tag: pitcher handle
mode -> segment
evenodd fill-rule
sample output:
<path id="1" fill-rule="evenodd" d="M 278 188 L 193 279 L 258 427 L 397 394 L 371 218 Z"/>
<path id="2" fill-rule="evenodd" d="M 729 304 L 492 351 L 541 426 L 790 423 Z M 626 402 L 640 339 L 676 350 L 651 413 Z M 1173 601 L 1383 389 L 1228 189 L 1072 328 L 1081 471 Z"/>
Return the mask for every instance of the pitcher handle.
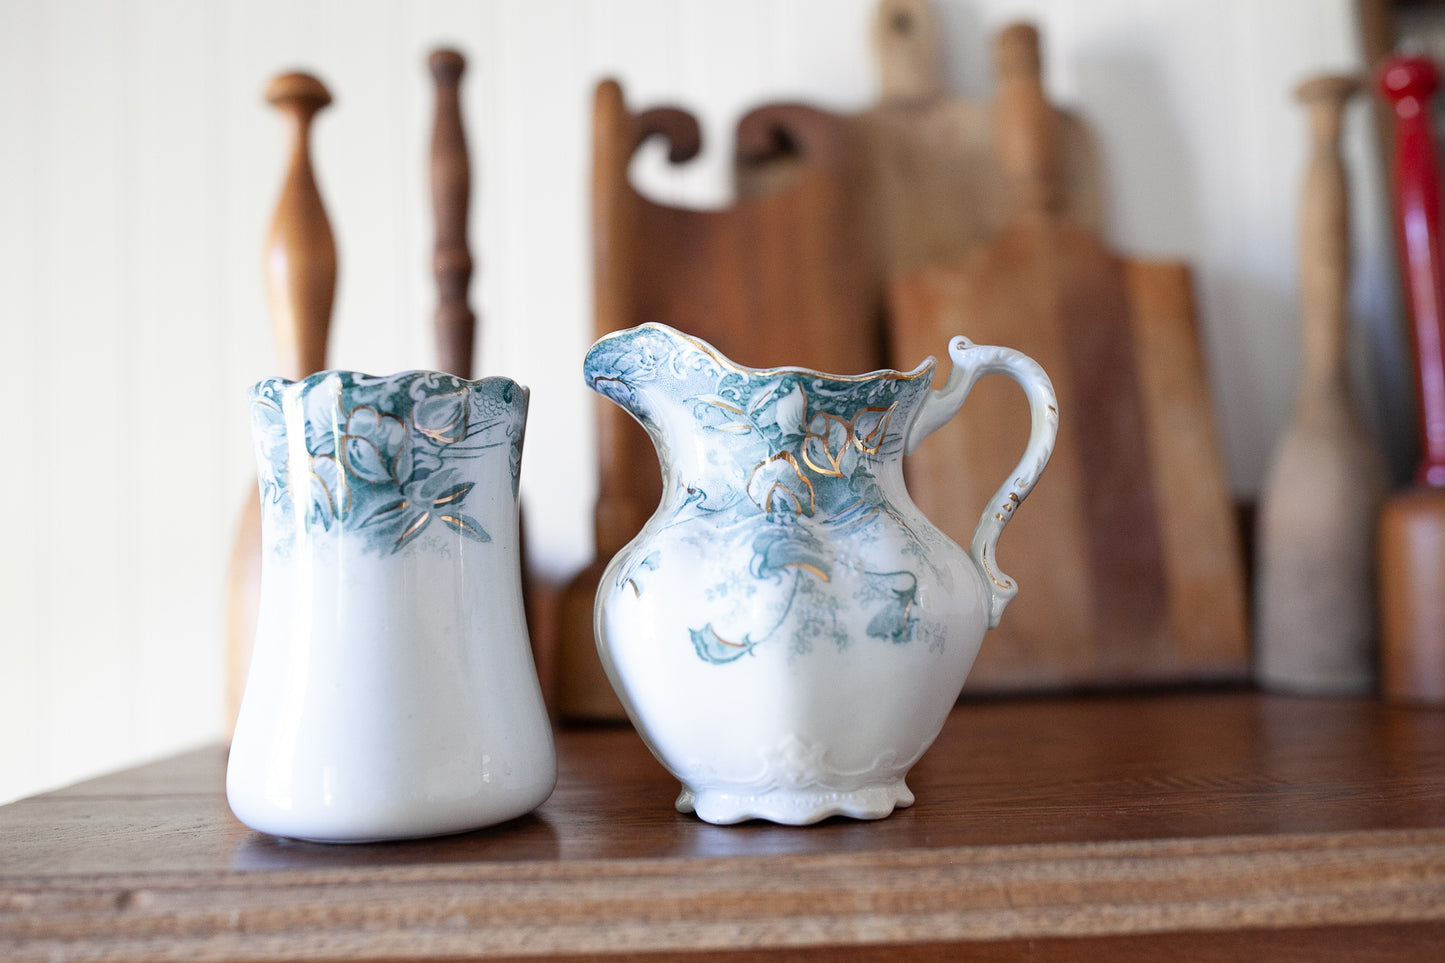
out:
<path id="1" fill-rule="evenodd" d="M 977 380 L 988 374 L 1004 374 L 1016 381 L 1025 392 L 1031 415 L 1030 437 L 1020 460 L 983 512 L 971 540 L 969 553 L 985 577 L 989 598 L 989 628 L 997 626 L 1006 605 L 1017 593 L 1017 583 L 995 567 L 995 552 L 1002 530 L 1032 489 L 1048 461 L 1055 445 L 1058 423 L 1056 395 L 1048 375 L 1036 361 L 1021 352 L 1006 347 L 978 345 L 961 336 L 951 340 L 948 352 L 954 366 L 943 388 L 929 393 L 907 436 L 904 451 L 910 454 L 925 437 L 953 418 Z"/>

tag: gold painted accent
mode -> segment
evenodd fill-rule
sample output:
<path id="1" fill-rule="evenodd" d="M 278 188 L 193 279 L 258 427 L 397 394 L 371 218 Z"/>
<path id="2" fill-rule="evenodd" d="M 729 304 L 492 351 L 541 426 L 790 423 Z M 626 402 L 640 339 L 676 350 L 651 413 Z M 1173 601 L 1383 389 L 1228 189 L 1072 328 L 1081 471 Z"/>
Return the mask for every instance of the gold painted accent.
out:
<path id="1" fill-rule="evenodd" d="M 782 567 L 795 567 L 807 570 L 816 576 L 824 582 L 829 582 L 831 581 L 828 575 L 810 563 L 798 562 L 787 563 Z"/>
<path id="2" fill-rule="evenodd" d="M 709 625 L 709 629 L 716 640 L 726 646 L 738 648 L 747 648 L 746 643 L 736 643 L 725 639 L 718 634 L 715 629 L 712 629 Z"/>
<path id="3" fill-rule="evenodd" d="M 736 406 L 721 400 L 704 399 L 704 403 L 746 417 L 746 412 Z"/>
<path id="4" fill-rule="evenodd" d="M 629 577 L 625 580 L 624 584 L 631 586 L 634 593 L 635 597 L 640 598 L 641 592 L 639 587 L 635 580 Z"/>
<path id="5" fill-rule="evenodd" d="M 1010 492 L 1008 495 L 1009 500 L 1016 505 L 1022 502 L 1020 498 L 1019 498 L 1018 494 L 1014 492 Z"/>
<path id="6" fill-rule="evenodd" d="M 861 451 L 869 455 L 876 455 L 881 447 L 897 403 L 885 407 L 874 406 L 866 407 L 855 413 L 849 423 L 849 431 L 854 445 Z M 878 422 L 866 436 L 860 436 L 856 424 L 859 417 L 867 412 L 884 412 Z"/>
<path id="7" fill-rule="evenodd" d="M 331 505 L 332 515 L 339 518 L 342 514 L 349 513 L 353 505 L 353 497 L 350 486 L 346 481 L 343 465 L 338 459 L 331 455 L 317 455 L 311 457 L 310 461 L 312 466 L 311 477 L 316 479 L 327 493 L 328 501 Z M 315 463 L 323 460 L 331 462 L 335 467 L 336 483 L 339 494 L 344 494 L 343 504 L 339 507 L 332 497 L 326 481 L 314 469 Z"/>
<path id="8" fill-rule="evenodd" d="M 395 544 L 399 545 L 412 535 L 423 525 L 430 519 L 430 511 L 424 513 L 420 516 L 398 538 Z"/>
<path id="9" fill-rule="evenodd" d="M 802 448 L 803 461 L 815 473 L 832 477 L 844 477 L 840 467 L 843 451 L 834 456 L 830 445 L 833 424 L 840 426 L 844 434 L 843 447 L 844 451 L 852 434 L 851 424 L 830 413 L 822 412 L 808 422 L 808 430 L 804 437 Z M 809 455 L 809 439 L 819 439 L 822 444 L 822 450 L 830 467 L 826 468 L 817 465 Z M 823 418 L 825 427 L 822 433 L 811 430 L 813 421 Z"/>
<path id="10" fill-rule="evenodd" d="M 409 499 L 403 499 L 376 511 L 371 517 L 374 518 L 383 514 L 403 511 L 411 505 Z"/>
<path id="11" fill-rule="evenodd" d="M 981 554 L 981 560 L 986 573 L 994 584 L 999 588 L 1007 591 L 1013 587 L 1011 582 L 1005 581 L 1001 581 L 993 568 L 986 549 Z"/>
<path id="12" fill-rule="evenodd" d="M 764 510 L 770 514 L 774 513 L 773 500 L 774 493 L 779 490 L 794 502 L 795 514 L 802 514 L 802 503 L 795 493 L 778 482 L 774 482 L 766 494 L 764 500 Z"/>
<path id="13" fill-rule="evenodd" d="M 326 496 L 330 511 L 331 517 L 337 517 L 337 511 L 335 502 L 324 480 L 315 471 L 311 471 L 310 478 L 320 483 L 322 491 Z"/>
<path id="14" fill-rule="evenodd" d="M 458 407 L 458 414 L 451 422 L 439 429 L 425 429 L 416 423 L 415 406 L 412 411 L 412 421 L 415 428 L 424 435 L 442 444 L 451 444 L 463 440 L 466 436 L 465 424 L 468 419 L 466 401 L 468 394 L 466 390 L 444 394 L 433 395 L 425 400 L 430 401 L 445 398 L 461 398 L 461 403 Z M 458 425 L 462 425 L 462 434 L 450 435 L 444 434 L 450 429 L 455 429 Z"/>
<path id="15" fill-rule="evenodd" d="M 436 500 L 432 503 L 434 507 L 440 507 L 451 502 L 463 497 L 469 493 L 470 489 L 462 489 L 452 494 Z"/>
<path id="16" fill-rule="evenodd" d="M 460 530 L 471 532 L 475 535 L 479 535 L 479 532 L 460 517 L 451 515 L 438 515 L 442 521 Z"/>
<path id="17" fill-rule="evenodd" d="M 752 483 L 758 472 L 771 463 L 778 460 L 784 460 L 806 488 L 809 496 L 809 506 L 808 511 L 810 515 L 816 511 L 816 495 L 812 484 L 804 475 L 795 457 L 789 451 L 781 451 L 757 464 L 749 475 L 745 488 L 751 495 Z M 780 488 L 794 500 L 800 514 L 802 510 L 801 501 L 794 492 L 775 481 L 765 494 L 761 502 L 753 499 L 760 509 L 771 514 L 773 510 L 771 506 L 773 492 Z"/>
<path id="18" fill-rule="evenodd" d="M 366 481 L 365 476 L 352 465 L 348 451 L 348 443 L 353 440 L 364 443 L 373 449 L 376 453 L 378 460 L 385 464 L 385 459 L 377 445 L 365 436 L 349 434 L 339 435 L 337 449 L 341 456 L 342 463 L 348 472 Z M 392 469 L 388 467 L 387 471 L 388 477 L 392 476 Z"/>

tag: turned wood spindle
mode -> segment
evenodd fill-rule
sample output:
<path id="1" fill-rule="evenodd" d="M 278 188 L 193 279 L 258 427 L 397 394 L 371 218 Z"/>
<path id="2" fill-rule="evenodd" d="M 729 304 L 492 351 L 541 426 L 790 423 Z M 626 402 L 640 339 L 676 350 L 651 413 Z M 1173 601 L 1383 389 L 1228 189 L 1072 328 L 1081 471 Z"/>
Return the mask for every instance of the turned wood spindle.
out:
<path id="1" fill-rule="evenodd" d="M 314 115 L 331 102 L 330 94 L 318 79 L 302 72 L 278 75 L 266 88 L 265 99 L 283 113 L 292 129 L 287 170 L 263 251 L 263 270 L 267 299 L 275 332 L 280 374 L 296 380 L 323 368 L 337 276 L 337 255 L 333 236 L 312 168 L 309 133 Z M 231 559 L 227 611 L 227 730 L 233 728 L 242 697 L 254 639 L 260 588 L 261 529 L 259 496 L 253 491 L 243 511 Z"/>
<path id="2" fill-rule="evenodd" d="M 1402 274 L 1412 327 L 1422 451 L 1413 486 L 1388 500 L 1380 520 L 1381 689 L 1388 699 L 1445 705 L 1445 267 L 1441 251 L 1439 162 L 1431 131 L 1429 102 L 1440 81 L 1436 67 L 1425 58 L 1395 58 L 1385 63 L 1380 76 L 1380 90 L 1393 109 L 1396 133 L 1394 181 Z"/>
<path id="3" fill-rule="evenodd" d="M 310 146 L 311 123 L 316 113 L 332 102 L 329 92 L 317 78 L 300 72 L 278 76 L 266 89 L 266 99 L 283 113 L 292 131 L 288 171 L 265 244 L 266 291 L 276 333 L 281 374 L 292 379 L 303 377 L 324 367 L 326 345 L 337 280 L 337 253 L 332 231 L 313 171 Z"/>
<path id="4" fill-rule="evenodd" d="M 427 61 L 435 85 L 435 112 L 431 150 L 431 189 L 435 231 L 433 267 L 439 294 L 435 320 L 439 367 L 445 371 L 466 379 L 471 377 L 476 318 L 468 302 L 468 291 L 473 271 L 473 261 L 468 245 L 467 233 L 470 190 L 470 165 L 460 106 L 460 79 L 467 65 L 464 57 L 453 49 L 440 49 L 431 53 Z"/>
<path id="5" fill-rule="evenodd" d="M 1310 152 L 1302 187 L 1298 242 L 1301 326 L 1301 369 L 1293 414 L 1280 441 L 1262 492 L 1258 529 L 1256 650 L 1259 681 L 1272 688 L 1320 695 L 1370 692 L 1375 682 L 1374 623 L 1374 525 L 1388 481 L 1384 461 L 1358 415 L 1349 382 L 1348 320 L 1349 258 L 1348 183 L 1340 145 L 1345 102 L 1361 88 L 1357 77 L 1321 75 L 1299 86 L 1296 97 L 1306 108 L 1310 131 Z"/>

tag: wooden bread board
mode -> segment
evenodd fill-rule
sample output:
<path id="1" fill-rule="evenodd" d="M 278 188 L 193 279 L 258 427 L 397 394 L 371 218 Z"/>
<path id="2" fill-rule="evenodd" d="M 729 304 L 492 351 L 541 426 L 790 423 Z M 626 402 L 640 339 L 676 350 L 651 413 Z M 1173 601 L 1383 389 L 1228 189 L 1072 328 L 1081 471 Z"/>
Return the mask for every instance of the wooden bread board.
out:
<path id="1" fill-rule="evenodd" d="M 976 689 L 1094 686 L 1246 677 L 1248 653 L 1242 562 L 1197 339 L 1188 273 L 1183 265 L 1123 260 L 1069 215 L 1060 130 L 1044 93 L 1036 31 L 1015 25 L 998 36 L 999 97 L 994 116 L 994 143 L 1010 213 L 1007 225 L 994 239 L 947 263 L 895 273 L 890 287 L 890 329 L 895 358 L 916 358 L 955 334 L 1021 349 L 1041 363 L 1053 378 L 1061 412 L 1058 444 L 1045 477 L 1005 534 L 998 561 L 1019 580 L 1020 596 L 985 645 L 969 683 Z M 982 507 L 1015 461 L 1029 429 L 1025 406 L 1004 385 L 983 383 L 956 419 L 925 442 L 906 467 L 911 492 L 926 515 L 958 541 L 967 543 Z"/>
<path id="2" fill-rule="evenodd" d="M 872 40 L 880 87 L 877 103 L 857 114 L 821 114 L 821 121 L 845 127 L 862 155 L 862 194 L 882 279 L 890 272 L 950 261 L 993 237 L 1007 225 L 1009 215 L 993 126 L 997 100 L 978 100 L 955 96 L 945 86 L 940 65 L 942 37 L 929 0 L 880 0 L 875 11 Z M 1094 140 L 1086 125 L 1069 111 L 1047 105 L 1058 144 L 1060 211 L 1094 234 L 1102 234 L 1104 218 L 1103 178 Z M 771 140 L 739 140 L 735 184 L 741 197 L 763 196 L 789 184 L 794 170 L 786 136 Z M 771 104 L 752 112 L 753 123 L 769 123 L 786 132 L 793 107 Z M 898 358 L 894 364 L 910 366 L 919 359 Z"/>
<path id="3" fill-rule="evenodd" d="M 1041 221 L 1017 227 L 959 262 L 897 276 L 892 287 L 896 350 L 918 354 L 957 332 L 978 342 L 1007 344 L 1034 356 L 1051 375 L 1059 398 L 1060 429 L 1057 447 L 1042 481 L 1011 523 L 1000 545 L 999 563 L 1019 581 L 1020 596 L 988 637 L 967 685 L 974 691 L 1237 679 L 1248 676 L 1248 650 L 1241 556 L 1195 333 L 1188 271 L 1183 265 L 1120 260 L 1089 234 L 1066 221 Z M 925 442 L 906 465 L 910 492 L 926 516 L 957 541 L 966 545 L 983 507 L 1016 459 L 1029 430 L 1022 396 L 1000 378 L 981 382 L 954 421 Z"/>

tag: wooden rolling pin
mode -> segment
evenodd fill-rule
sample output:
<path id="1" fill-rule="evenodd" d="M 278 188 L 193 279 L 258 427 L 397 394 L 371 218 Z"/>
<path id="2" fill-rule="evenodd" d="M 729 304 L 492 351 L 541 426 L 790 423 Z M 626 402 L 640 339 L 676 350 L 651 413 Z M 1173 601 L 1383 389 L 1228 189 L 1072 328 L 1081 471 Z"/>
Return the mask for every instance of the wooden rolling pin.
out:
<path id="1" fill-rule="evenodd" d="M 1357 77 L 1323 76 L 1306 81 L 1296 92 L 1309 118 L 1311 147 L 1302 190 L 1299 241 L 1302 362 L 1293 415 L 1279 444 L 1261 496 L 1257 549 L 1256 673 L 1267 688 L 1311 694 L 1364 694 L 1375 687 L 1374 543 L 1376 518 L 1387 487 L 1387 467 L 1357 413 L 1349 383 L 1347 310 L 1350 268 L 1347 177 L 1339 147 L 1344 104 L 1361 87 Z"/>
<path id="2" fill-rule="evenodd" d="M 439 49 L 431 53 L 427 62 L 434 81 L 435 107 L 430 163 L 435 236 L 433 264 L 438 293 L 435 326 L 440 369 L 466 379 L 471 377 L 476 318 L 468 302 L 468 290 L 473 270 L 473 260 L 469 250 L 467 235 L 470 189 L 470 165 L 460 108 L 459 85 L 466 64 L 463 56 L 453 49 Z"/>
<path id="3" fill-rule="evenodd" d="M 283 113 L 291 129 L 288 169 L 263 251 L 265 288 L 275 333 L 280 375 L 296 380 L 323 368 L 337 273 L 337 254 L 332 232 L 312 169 L 309 134 L 314 115 L 331 102 L 331 95 L 318 79 L 302 72 L 278 75 L 266 88 L 265 99 Z M 226 638 L 227 647 L 226 722 L 228 736 L 234 725 L 244 688 L 253 645 L 260 588 L 260 498 L 254 491 L 243 510 L 231 559 L 228 592 Z"/>
<path id="4" fill-rule="evenodd" d="M 1429 99 L 1438 86 L 1438 71 L 1424 58 L 1396 58 L 1386 62 L 1380 74 L 1380 89 L 1393 108 L 1396 126 L 1395 187 L 1402 273 L 1412 324 L 1420 418 L 1422 456 L 1413 487 L 1388 499 L 1381 517 L 1379 530 L 1382 695 L 1396 700 L 1445 705 L 1445 273 L 1442 269 L 1438 160 L 1431 133 Z"/>

